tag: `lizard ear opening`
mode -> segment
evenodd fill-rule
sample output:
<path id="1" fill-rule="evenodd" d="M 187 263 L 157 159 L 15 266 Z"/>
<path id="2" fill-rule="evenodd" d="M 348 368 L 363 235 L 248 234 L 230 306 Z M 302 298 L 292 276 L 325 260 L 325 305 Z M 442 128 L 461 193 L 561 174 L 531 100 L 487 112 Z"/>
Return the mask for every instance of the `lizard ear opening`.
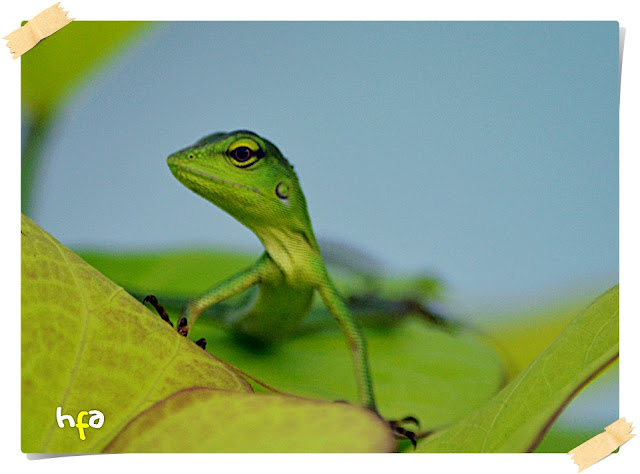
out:
<path id="1" fill-rule="evenodd" d="M 278 198 L 286 204 L 288 204 L 289 190 L 289 188 L 287 184 L 283 182 L 279 182 L 281 183 L 278 183 L 275 189 L 275 193 Z"/>

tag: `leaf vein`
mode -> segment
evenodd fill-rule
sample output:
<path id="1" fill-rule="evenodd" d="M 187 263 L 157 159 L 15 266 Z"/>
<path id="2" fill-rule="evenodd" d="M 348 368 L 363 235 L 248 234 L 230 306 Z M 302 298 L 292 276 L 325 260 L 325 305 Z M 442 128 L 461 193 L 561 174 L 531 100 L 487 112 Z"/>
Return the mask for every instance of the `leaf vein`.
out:
<path id="1" fill-rule="evenodd" d="M 611 316 L 601 327 L 594 335 L 591 342 L 589 346 L 585 352 L 585 356 L 583 361 L 583 365 L 586 366 L 589 359 L 589 355 L 598 336 L 609 324 L 613 322 L 618 318 L 619 314 L 619 308 Z M 598 308 L 599 315 L 602 315 L 602 311 Z"/>
<path id="2" fill-rule="evenodd" d="M 496 422 L 506 405 L 508 401 L 516 390 L 520 385 L 526 378 L 531 369 L 535 364 L 531 363 L 527 368 L 522 375 L 522 376 L 514 386 L 509 394 L 505 395 L 503 400 L 492 421 L 489 427 L 486 432 L 488 434 L 484 438 L 482 447 L 480 452 L 485 452 L 485 449 L 489 435 L 493 428 Z"/>

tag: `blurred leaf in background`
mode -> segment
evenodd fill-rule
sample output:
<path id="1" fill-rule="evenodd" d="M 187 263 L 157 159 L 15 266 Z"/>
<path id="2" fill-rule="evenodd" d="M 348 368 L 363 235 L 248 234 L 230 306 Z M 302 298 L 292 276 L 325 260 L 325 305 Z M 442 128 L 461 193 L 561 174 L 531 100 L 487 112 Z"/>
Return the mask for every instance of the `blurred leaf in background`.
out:
<path id="1" fill-rule="evenodd" d="M 21 57 L 21 78 L 23 127 L 24 131 L 22 157 L 22 211 L 28 215 L 32 209 L 34 191 L 37 187 L 37 174 L 42 165 L 43 155 L 43 145 L 48 136 L 56 117 L 65 103 L 83 84 L 90 77 L 106 67 L 117 54 L 140 38 L 150 28 L 151 22 L 120 22 L 92 21 L 84 22 L 74 21 L 44 40 Z"/>

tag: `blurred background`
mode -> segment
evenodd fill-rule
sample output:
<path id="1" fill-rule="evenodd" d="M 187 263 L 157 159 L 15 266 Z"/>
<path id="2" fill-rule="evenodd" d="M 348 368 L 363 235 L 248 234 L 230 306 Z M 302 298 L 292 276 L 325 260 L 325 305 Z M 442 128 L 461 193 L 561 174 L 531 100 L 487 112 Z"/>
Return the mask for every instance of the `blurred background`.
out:
<path id="1" fill-rule="evenodd" d="M 259 255 L 262 246 L 253 234 L 216 207 L 189 192 L 173 178 L 164 161 L 169 154 L 212 132 L 248 128 L 273 141 L 294 165 L 306 195 L 316 235 L 331 246 L 350 250 L 386 276 L 434 275 L 444 283 L 440 304 L 446 313 L 468 321 L 498 338 L 517 371 L 525 367 L 584 305 L 618 282 L 618 162 L 619 48 L 617 22 L 390 23 L 75 22 L 23 57 L 23 212 L 68 247 L 111 252 L 207 247 Z M 585 389 L 561 416 L 539 449 L 543 451 L 566 451 L 618 418 L 617 364 Z M 47 53 L 55 38 L 72 52 L 69 64 Z"/>

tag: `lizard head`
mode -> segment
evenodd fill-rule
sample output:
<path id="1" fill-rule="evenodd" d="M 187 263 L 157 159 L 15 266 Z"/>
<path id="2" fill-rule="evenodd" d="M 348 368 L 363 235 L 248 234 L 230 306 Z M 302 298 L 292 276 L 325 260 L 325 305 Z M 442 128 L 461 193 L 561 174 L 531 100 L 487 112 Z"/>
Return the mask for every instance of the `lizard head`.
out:
<path id="1" fill-rule="evenodd" d="M 257 233 L 263 228 L 270 227 L 304 232 L 310 229 L 310 222 L 307 211 L 306 202 L 293 167 L 284 157 L 274 144 L 250 131 L 241 130 L 228 133 L 216 133 L 206 136 L 191 146 L 170 155 L 167 160 L 168 166 L 175 177 L 188 188 L 211 202 Z"/>

